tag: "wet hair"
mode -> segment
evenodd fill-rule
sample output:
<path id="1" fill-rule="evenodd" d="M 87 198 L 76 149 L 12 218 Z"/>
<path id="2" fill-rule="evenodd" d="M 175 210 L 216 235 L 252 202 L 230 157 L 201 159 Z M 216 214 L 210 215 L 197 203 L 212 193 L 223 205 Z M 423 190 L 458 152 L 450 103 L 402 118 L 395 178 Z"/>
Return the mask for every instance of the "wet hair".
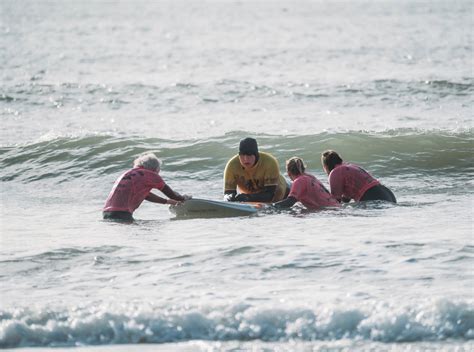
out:
<path id="1" fill-rule="evenodd" d="M 303 174 L 306 168 L 306 166 L 304 163 L 303 159 L 302 159 L 298 157 L 292 157 L 286 161 L 286 168 L 288 173 L 290 173 L 295 176 Z"/>
<path id="2" fill-rule="evenodd" d="M 336 166 L 337 165 L 341 164 L 343 161 L 339 154 L 336 152 L 332 150 L 327 150 L 322 153 L 321 160 L 322 164 L 330 171 L 332 171 Z"/>
<path id="3" fill-rule="evenodd" d="M 159 159 L 157 158 L 155 154 L 151 153 L 144 153 L 136 158 L 134 161 L 133 166 L 136 167 L 142 167 L 146 169 L 154 171 L 160 168 L 161 163 Z"/>

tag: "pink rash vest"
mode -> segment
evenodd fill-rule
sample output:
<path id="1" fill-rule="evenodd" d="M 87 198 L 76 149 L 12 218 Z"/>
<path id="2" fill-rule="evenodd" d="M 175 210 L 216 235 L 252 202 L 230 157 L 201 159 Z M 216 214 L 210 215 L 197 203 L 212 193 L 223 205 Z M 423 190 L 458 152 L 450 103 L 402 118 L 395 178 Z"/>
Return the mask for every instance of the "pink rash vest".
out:
<path id="1" fill-rule="evenodd" d="M 381 183 L 366 171 L 357 165 L 343 162 L 342 164 L 336 165 L 329 175 L 329 182 L 331 193 L 335 198 L 339 200 L 343 197 L 359 201 L 366 191 L 374 186 L 375 186 Z"/>
<path id="2" fill-rule="evenodd" d="M 316 177 L 310 174 L 303 173 L 293 180 L 292 186 L 288 196 L 296 199 L 309 209 L 317 209 L 323 207 L 330 207 L 339 206 L 339 203 Z"/>
<path id="3" fill-rule="evenodd" d="M 161 177 L 157 172 L 146 169 L 142 167 L 137 167 L 127 171 L 116 180 L 112 189 L 106 201 L 103 211 L 123 211 L 132 213 L 137 209 L 153 188 L 161 190 L 165 187 L 165 183 Z"/>

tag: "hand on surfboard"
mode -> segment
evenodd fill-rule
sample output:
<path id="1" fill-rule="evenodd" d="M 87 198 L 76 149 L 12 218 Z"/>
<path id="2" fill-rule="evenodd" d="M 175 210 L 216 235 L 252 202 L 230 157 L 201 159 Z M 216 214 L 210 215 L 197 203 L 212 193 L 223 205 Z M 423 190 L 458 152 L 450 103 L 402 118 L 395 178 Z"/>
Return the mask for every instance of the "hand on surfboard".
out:
<path id="1" fill-rule="evenodd" d="M 170 198 L 170 199 L 167 200 L 167 204 L 172 205 L 170 206 L 175 206 L 181 204 L 182 202 L 183 201 L 178 201 Z"/>
<path id="2" fill-rule="evenodd" d="M 181 196 L 185 199 L 181 201 L 179 201 L 172 199 L 168 199 L 167 204 L 171 204 L 169 205 L 175 206 L 179 205 L 190 199 L 192 199 L 192 196 L 190 195 L 183 195 Z"/>
<path id="3" fill-rule="evenodd" d="M 229 194 L 225 194 L 223 199 L 224 201 L 237 202 L 248 202 L 249 200 L 249 198 L 247 194 L 239 193 L 241 194 L 230 193 Z"/>

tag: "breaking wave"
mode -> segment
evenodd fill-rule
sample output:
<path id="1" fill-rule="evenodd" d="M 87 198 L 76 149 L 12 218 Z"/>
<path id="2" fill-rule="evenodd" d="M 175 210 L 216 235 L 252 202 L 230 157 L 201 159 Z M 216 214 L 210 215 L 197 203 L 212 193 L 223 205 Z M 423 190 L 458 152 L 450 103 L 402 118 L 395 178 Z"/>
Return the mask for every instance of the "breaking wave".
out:
<path id="1" fill-rule="evenodd" d="M 222 170 L 227 160 L 236 153 L 240 139 L 248 135 L 244 132 L 236 131 L 221 136 L 207 139 L 173 140 L 104 134 L 92 134 L 81 136 L 58 136 L 48 137 L 43 140 L 26 144 L 0 147 L 0 166 L 2 170 L 1 181 L 19 180 L 25 182 L 30 182 L 47 178 L 68 179 L 79 177 L 92 178 L 106 174 L 115 173 L 130 166 L 133 159 L 139 154 L 146 151 L 153 151 L 164 161 L 167 171 L 176 172 L 183 176 L 206 177 Z M 382 132 L 352 131 L 335 133 L 327 132 L 311 135 L 296 136 L 256 135 L 261 150 L 269 151 L 277 157 L 282 168 L 286 159 L 295 155 L 304 158 L 310 169 L 320 169 L 320 153 L 328 148 L 339 151 L 345 159 L 365 165 L 370 165 L 370 169 L 380 175 L 391 175 L 400 173 L 427 174 L 445 173 L 468 174 L 474 171 L 473 143 L 474 139 L 471 130 L 459 132 L 431 131 L 422 131 L 410 129 L 399 129 Z"/>
<path id="2" fill-rule="evenodd" d="M 195 340 L 218 341 L 248 341 L 255 340 L 277 342 L 294 340 L 301 341 L 341 340 L 349 338 L 387 343 L 398 342 L 441 341 L 449 339 L 474 340 L 474 308 L 472 303 L 438 300 L 405 306 L 383 302 L 366 303 L 365 306 L 345 307 L 325 305 L 319 308 L 258 307 L 243 303 L 227 307 L 202 307 L 197 309 L 183 308 L 162 309 L 143 303 L 122 305 L 118 307 L 89 305 L 61 310 L 35 308 L 21 309 L 8 309 L 0 312 L 0 348 L 43 346 L 61 346 L 181 342 Z"/>

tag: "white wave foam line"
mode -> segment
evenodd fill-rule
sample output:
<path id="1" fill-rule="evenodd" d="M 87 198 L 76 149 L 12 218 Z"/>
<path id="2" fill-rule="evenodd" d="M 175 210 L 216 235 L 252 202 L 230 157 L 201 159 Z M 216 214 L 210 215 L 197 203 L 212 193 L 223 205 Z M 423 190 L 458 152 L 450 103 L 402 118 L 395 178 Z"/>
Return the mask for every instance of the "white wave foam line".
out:
<path id="1" fill-rule="evenodd" d="M 218 341 L 247 341 L 252 340 L 271 341 L 309 341 L 351 339 L 366 340 L 389 343 L 398 342 L 440 341 L 448 339 L 474 340 L 474 308 L 472 302 L 453 302 L 446 300 L 439 300 L 434 302 L 402 307 L 387 303 L 371 303 L 359 308 L 323 307 L 314 309 L 304 308 L 291 308 L 260 307 L 241 304 L 225 308 L 208 307 L 204 309 L 161 309 L 148 305 L 135 306 L 131 305 L 116 307 L 103 305 L 99 307 L 78 307 L 57 311 L 42 309 L 21 309 L 3 310 L 0 314 L 0 348 L 44 346 L 62 346 L 155 343 L 162 343 L 197 340 Z"/>

